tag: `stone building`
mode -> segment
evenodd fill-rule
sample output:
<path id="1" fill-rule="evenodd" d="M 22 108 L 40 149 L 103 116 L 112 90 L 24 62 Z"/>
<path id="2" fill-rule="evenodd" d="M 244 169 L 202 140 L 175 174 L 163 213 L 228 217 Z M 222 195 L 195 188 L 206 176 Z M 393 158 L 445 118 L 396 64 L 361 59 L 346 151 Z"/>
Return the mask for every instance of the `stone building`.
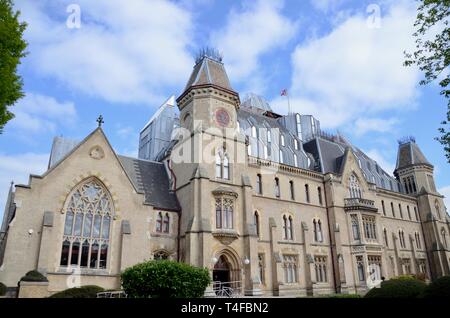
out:
<path id="1" fill-rule="evenodd" d="M 48 277 L 50 294 L 75 285 L 98 285 L 110 289 L 120 289 L 120 272 L 131 265 L 150 259 L 171 259 L 209 269 L 214 282 L 208 292 L 224 283 L 247 295 L 311 295 L 337 293 L 363 293 L 384 278 L 421 273 L 430 279 L 450 274 L 449 221 L 442 195 L 437 192 L 433 178 L 433 168 L 412 138 L 400 142 L 394 177 L 385 172 L 377 163 L 343 137 L 325 134 L 320 129 L 320 123 L 312 116 L 298 114 L 278 115 L 264 99 L 252 94 L 241 103 L 239 95 L 231 86 L 221 59 L 213 54 L 204 54 L 198 58 L 184 91 L 176 101 L 180 114 L 171 115 L 170 127 L 176 127 L 168 141 L 166 136 L 159 147 L 146 145 L 155 161 L 130 158 L 116 154 L 100 126 L 79 143 L 55 140 L 48 171 L 39 176 L 31 175 L 28 184 L 11 187 L 0 235 L 0 281 L 14 288 L 27 271 L 37 269 Z M 157 117 L 150 122 L 160 122 Z"/>

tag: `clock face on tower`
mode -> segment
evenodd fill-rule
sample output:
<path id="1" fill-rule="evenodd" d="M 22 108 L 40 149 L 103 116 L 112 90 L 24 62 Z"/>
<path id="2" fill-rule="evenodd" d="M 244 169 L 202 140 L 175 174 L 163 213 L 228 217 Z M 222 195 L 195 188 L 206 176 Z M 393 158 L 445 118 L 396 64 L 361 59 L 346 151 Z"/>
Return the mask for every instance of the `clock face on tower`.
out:
<path id="1" fill-rule="evenodd" d="M 225 127 L 229 125 L 230 121 L 230 116 L 228 112 L 224 109 L 222 108 L 220 108 L 216 111 L 215 116 L 216 122 L 217 122 L 219 126 Z"/>

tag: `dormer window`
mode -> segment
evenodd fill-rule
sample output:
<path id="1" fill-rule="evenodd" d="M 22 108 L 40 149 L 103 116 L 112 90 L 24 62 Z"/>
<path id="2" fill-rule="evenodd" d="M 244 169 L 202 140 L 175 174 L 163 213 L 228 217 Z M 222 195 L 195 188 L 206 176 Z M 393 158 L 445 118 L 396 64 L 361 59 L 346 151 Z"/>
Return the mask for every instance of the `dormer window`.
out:
<path id="1" fill-rule="evenodd" d="M 281 146 L 285 146 L 285 139 L 284 135 L 281 135 Z"/>
<path id="2" fill-rule="evenodd" d="M 252 126 L 251 133 L 252 131 L 252 136 L 253 138 L 257 138 L 257 130 L 255 126 Z"/>

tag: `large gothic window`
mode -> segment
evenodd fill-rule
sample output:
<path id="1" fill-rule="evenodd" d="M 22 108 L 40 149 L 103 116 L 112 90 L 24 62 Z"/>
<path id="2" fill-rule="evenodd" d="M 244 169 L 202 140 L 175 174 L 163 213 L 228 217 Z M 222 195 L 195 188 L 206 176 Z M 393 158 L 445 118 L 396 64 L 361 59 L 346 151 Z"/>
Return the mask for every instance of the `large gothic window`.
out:
<path id="1" fill-rule="evenodd" d="M 227 181 L 230 177 L 230 168 L 228 155 L 225 153 L 223 149 L 219 149 L 216 154 L 216 177 L 222 179 L 226 179 Z"/>
<path id="2" fill-rule="evenodd" d="M 95 269 L 105 269 L 107 266 L 107 262 L 110 240 L 110 236 L 111 220 L 113 216 L 113 206 L 109 192 L 104 187 L 101 183 L 94 179 L 91 179 L 76 188 L 69 199 L 65 209 L 66 214 L 60 264 L 62 266 L 70 266 Z"/>
<path id="3" fill-rule="evenodd" d="M 360 186 L 357 177 L 353 174 L 352 174 L 349 179 L 349 187 L 350 197 L 353 198 L 361 198 L 362 196 Z"/>
<path id="4" fill-rule="evenodd" d="M 216 228 L 219 229 L 233 229 L 233 217 L 234 219 L 233 212 L 234 208 L 233 207 L 234 204 L 233 199 L 220 197 L 221 198 L 216 198 L 215 209 L 216 207 Z"/>

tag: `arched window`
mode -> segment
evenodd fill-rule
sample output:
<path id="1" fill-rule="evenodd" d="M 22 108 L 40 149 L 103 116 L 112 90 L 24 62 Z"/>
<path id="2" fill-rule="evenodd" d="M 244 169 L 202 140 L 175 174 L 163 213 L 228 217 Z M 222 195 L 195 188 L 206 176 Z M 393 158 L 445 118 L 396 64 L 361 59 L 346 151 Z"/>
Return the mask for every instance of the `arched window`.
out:
<path id="1" fill-rule="evenodd" d="M 283 219 L 284 238 L 286 240 L 292 240 L 293 238 L 293 231 L 292 227 L 293 225 L 293 220 L 291 216 L 288 217 L 285 215 L 284 214 Z"/>
<path id="2" fill-rule="evenodd" d="M 293 239 L 293 220 L 291 216 L 289 216 L 288 219 L 288 239 L 291 240 Z"/>
<path id="3" fill-rule="evenodd" d="M 255 211 L 254 216 L 254 224 L 256 229 L 256 233 L 259 238 L 260 235 L 260 222 L 259 215 L 257 211 Z"/>
<path id="4" fill-rule="evenodd" d="M 275 178 L 275 196 L 278 198 L 280 198 L 280 188 L 279 179 L 277 178 Z"/>
<path id="5" fill-rule="evenodd" d="M 252 137 L 254 138 L 257 138 L 257 128 L 254 126 L 253 125 L 251 129 L 252 133 Z"/>
<path id="6" fill-rule="evenodd" d="M 318 187 L 317 189 L 318 193 L 319 204 L 322 205 L 323 205 L 322 193 L 321 188 L 322 187 Z"/>
<path id="7" fill-rule="evenodd" d="M 229 169 L 230 169 L 229 165 L 229 161 L 228 154 L 225 153 L 223 149 L 219 149 L 216 154 L 216 161 L 215 159 L 216 165 L 216 177 L 219 178 L 228 180 L 230 178 Z"/>
<path id="8" fill-rule="evenodd" d="M 360 240 L 360 236 L 359 225 L 358 217 L 356 214 L 352 214 L 351 217 L 352 231 L 353 235 L 353 239 L 356 240 Z"/>
<path id="9" fill-rule="evenodd" d="M 365 281 L 365 273 L 363 257 L 361 256 L 356 256 L 357 267 L 358 271 L 358 276 L 360 282 Z"/>
<path id="10" fill-rule="evenodd" d="M 166 213 L 164 217 L 163 224 L 163 232 L 165 233 L 169 233 L 170 231 L 170 218 L 168 213 Z"/>
<path id="11" fill-rule="evenodd" d="M 158 251 L 154 253 L 153 259 L 156 260 L 168 260 L 169 256 L 167 252 L 163 251 Z"/>
<path id="12" fill-rule="evenodd" d="M 383 235 L 385 243 L 385 246 L 388 247 L 389 247 L 388 237 L 386 228 L 384 228 L 383 231 Z"/>
<path id="13" fill-rule="evenodd" d="M 256 190 L 257 194 L 262 194 L 262 178 L 261 174 L 257 174 L 256 186 Z"/>
<path id="14" fill-rule="evenodd" d="M 309 203 L 310 201 L 309 186 L 308 184 L 305 184 L 305 190 L 306 202 Z"/>
<path id="15" fill-rule="evenodd" d="M 159 212 L 157 216 L 156 223 L 156 232 L 160 232 L 160 233 L 162 232 L 163 224 L 163 216 L 161 212 Z"/>
<path id="16" fill-rule="evenodd" d="M 323 242 L 322 224 L 320 220 L 318 220 L 314 219 L 313 221 L 314 237 L 314 241 L 317 242 Z"/>
<path id="17" fill-rule="evenodd" d="M 357 177 L 353 174 L 352 174 L 349 179 L 349 185 L 350 197 L 353 198 L 361 198 L 362 196 L 360 186 Z"/>
<path id="18" fill-rule="evenodd" d="M 290 182 L 289 180 L 290 192 L 291 200 L 295 200 L 294 182 L 291 180 Z"/>
<path id="19" fill-rule="evenodd" d="M 399 230 L 399 240 L 401 248 L 406 248 L 406 242 L 404 237 L 404 233 L 403 230 Z"/>
<path id="20" fill-rule="evenodd" d="M 60 263 L 61 267 L 70 265 L 80 267 L 95 269 L 105 269 L 107 266 L 107 261 L 109 242 L 111 222 L 113 215 L 113 206 L 110 194 L 100 182 L 92 178 L 77 187 L 71 194 L 65 207 L 66 214 Z"/>
<path id="21" fill-rule="evenodd" d="M 382 200 L 381 203 L 382 203 L 382 207 L 383 215 L 386 216 L 386 212 L 384 200 Z"/>
<path id="22" fill-rule="evenodd" d="M 412 220 L 410 209 L 409 205 L 408 207 L 407 205 L 407 212 L 409 220 Z"/>

